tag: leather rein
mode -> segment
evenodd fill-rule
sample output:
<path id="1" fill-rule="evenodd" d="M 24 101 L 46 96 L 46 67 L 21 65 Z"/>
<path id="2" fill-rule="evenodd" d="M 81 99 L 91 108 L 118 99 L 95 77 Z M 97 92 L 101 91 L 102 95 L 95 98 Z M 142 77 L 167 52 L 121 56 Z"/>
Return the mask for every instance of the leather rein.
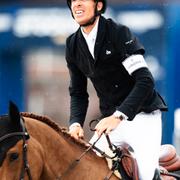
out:
<path id="1" fill-rule="evenodd" d="M 27 158 L 27 140 L 29 137 L 29 136 L 28 132 L 27 132 L 25 127 L 23 118 L 21 118 L 20 121 L 22 128 L 22 132 L 15 132 L 9 133 L 5 135 L 0 138 L 0 143 L 5 140 L 11 137 L 19 136 L 22 137 L 23 143 L 23 165 L 20 176 L 19 180 L 24 180 L 25 172 L 27 173 L 29 180 L 32 180 L 32 178 L 29 165 Z"/>
<path id="2" fill-rule="evenodd" d="M 100 150 L 100 149 L 95 146 L 96 142 L 100 139 L 101 135 L 93 144 L 88 144 L 90 145 L 77 159 L 73 161 L 61 175 L 62 176 L 57 177 L 56 180 L 62 180 L 74 167 L 75 169 L 75 165 L 76 167 L 80 161 L 86 154 L 87 153 L 91 150 L 93 149 L 100 153 L 101 155 L 102 156 L 108 159 L 113 159 L 118 156 L 117 155 L 116 153 L 113 157 L 111 157 L 104 152 Z M 119 163 L 118 165 L 118 163 L 114 163 L 114 164 L 111 169 L 110 169 L 108 174 L 104 177 L 104 180 L 109 180 L 113 174 L 115 170 L 119 169 L 118 168 Z M 108 135 L 106 136 L 108 143 L 110 142 L 109 139 Z M 109 147 L 112 146 L 111 144 Z M 113 150 L 114 152 L 114 149 Z"/>
<path id="3" fill-rule="evenodd" d="M 113 157 L 111 157 L 101 150 L 94 145 L 98 142 L 102 135 L 100 136 L 99 136 L 97 140 L 92 144 L 88 143 L 89 144 L 89 146 L 77 159 L 73 161 L 61 175 L 62 176 L 57 177 L 56 180 L 62 180 L 67 174 L 68 176 L 68 172 L 70 172 L 74 167 L 75 169 L 75 165 L 76 167 L 80 161 L 86 154 L 87 153 L 91 150 L 93 149 L 100 153 L 101 155 L 102 156 L 108 159 L 113 159 L 118 156 L 117 155 L 116 153 Z M 118 164 L 116 163 L 115 162 L 112 168 L 111 168 L 109 172 L 104 178 L 104 180 L 109 180 L 113 174 L 115 170 L 119 169 L 118 168 Z M 105 136 L 109 145 L 109 147 L 114 153 L 116 149 L 116 148 L 117 147 L 113 146 L 108 135 L 106 133 Z M 91 128 L 91 124 L 95 122 L 95 121 L 99 121 L 98 119 L 96 120 L 92 120 L 89 125 L 91 131 L 95 131 L 95 129 Z M 87 145 L 87 142 L 85 142 L 86 143 Z"/>

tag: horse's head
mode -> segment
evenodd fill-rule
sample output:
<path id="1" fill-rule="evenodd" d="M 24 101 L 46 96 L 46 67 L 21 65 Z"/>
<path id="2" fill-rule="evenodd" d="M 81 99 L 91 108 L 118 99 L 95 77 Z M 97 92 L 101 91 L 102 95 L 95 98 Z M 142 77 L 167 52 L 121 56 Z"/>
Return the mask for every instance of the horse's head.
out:
<path id="1" fill-rule="evenodd" d="M 6 115 L 0 116 L 0 152 L 0 166 L 1 166 L 6 155 L 6 153 L 10 148 L 16 144 L 18 140 L 22 139 L 22 136 L 12 136 L 8 137 L 8 135 L 9 135 L 16 132 L 22 132 L 23 130 L 22 125 L 20 121 L 20 114 L 18 109 L 14 103 L 10 102 L 9 107 L 9 111 L 8 115 Z"/>
<path id="2" fill-rule="evenodd" d="M 8 115 L 6 115 L 0 116 L 0 166 L 0 174 L 1 178 L 3 173 L 4 175 L 12 165 L 12 168 L 19 160 L 18 166 L 24 167 L 22 166 L 26 165 L 26 163 L 24 157 L 26 158 L 26 151 L 25 147 L 26 141 L 29 138 L 28 134 L 25 129 L 24 124 L 17 107 L 14 103 L 10 102 L 9 107 L 9 111 Z M 19 173 L 23 175 L 19 175 L 18 180 L 21 176 L 23 179 L 24 175 L 24 169 Z M 20 153 L 24 155 L 20 157 Z M 15 177 L 11 178 L 15 180 Z"/>
<path id="3" fill-rule="evenodd" d="M 50 169 L 46 161 L 44 161 L 45 157 L 45 153 L 42 145 L 39 139 L 43 138 L 39 132 L 40 130 L 36 124 L 37 121 L 34 121 L 23 116 L 22 116 L 17 107 L 14 103 L 10 102 L 9 107 L 9 113 L 6 115 L 0 116 L 0 179 L 7 180 L 11 179 L 12 180 L 26 179 L 31 180 L 50 179 L 54 179 L 54 174 Z M 42 140 L 45 144 L 48 142 Z"/>

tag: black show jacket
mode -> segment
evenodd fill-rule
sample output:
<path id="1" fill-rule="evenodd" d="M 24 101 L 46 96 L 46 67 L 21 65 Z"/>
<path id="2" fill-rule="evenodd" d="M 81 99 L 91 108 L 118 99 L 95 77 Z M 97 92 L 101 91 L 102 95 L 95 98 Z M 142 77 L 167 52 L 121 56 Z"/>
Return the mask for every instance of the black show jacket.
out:
<path id="1" fill-rule="evenodd" d="M 70 83 L 69 90 L 71 98 L 71 107 L 70 124 L 77 122 L 83 126 L 87 110 L 88 104 L 87 79 L 89 78 L 92 82 L 99 98 L 101 112 L 103 116 L 110 116 L 116 109 L 127 115 L 128 120 L 132 120 L 138 112 L 151 112 L 156 109 L 167 110 L 167 108 L 161 96 L 155 91 L 153 78 L 148 68 L 141 68 L 129 75 L 127 71 L 122 64 L 122 61 L 131 55 L 136 54 L 144 54 L 144 49 L 137 39 L 130 31 L 127 27 L 119 24 L 118 25 L 110 19 L 106 19 L 102 16 L 100 16 L 97 35 L 94 52 L 95 58 L 93 58 L 89 50 L 80 28 L 73 34 L 67 38 L 66 45 L 66 60 L 70 75 Z"/>

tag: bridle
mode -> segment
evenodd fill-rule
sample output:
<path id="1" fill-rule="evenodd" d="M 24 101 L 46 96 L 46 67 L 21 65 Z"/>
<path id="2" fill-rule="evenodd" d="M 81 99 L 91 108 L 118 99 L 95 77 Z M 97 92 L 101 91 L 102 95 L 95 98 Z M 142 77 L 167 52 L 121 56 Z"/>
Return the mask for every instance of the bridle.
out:
<path id="1" fill-rule="evenodd" d="M 24 180 L 25 172 L 27 173 L 29 180 L 32 180 L 32 178 L 29 165 L 27 158 L 27 140 L 29 139 L 29 135 L 25 127 L 24 122 L 24 120 L 21 116 L 20 121 L 20 123 L 22 128 L 22 132 L 15 132 L 9 133 L 1 137 L 0 138 L 0 143 L 5 140 L 11 137 L 19 136 L 22 137 L 23 143 L 23 156 L 22 154 L 23 158 L 23 164 L 19 180 Z"/>

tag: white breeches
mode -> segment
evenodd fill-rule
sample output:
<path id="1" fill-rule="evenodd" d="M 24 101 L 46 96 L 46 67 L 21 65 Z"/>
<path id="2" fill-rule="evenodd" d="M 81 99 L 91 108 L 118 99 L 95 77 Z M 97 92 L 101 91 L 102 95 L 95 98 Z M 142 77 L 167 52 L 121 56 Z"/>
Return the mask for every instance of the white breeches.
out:
<path id="1" fill-rule="evenodd" d="M 137 114 L 133 120 L 134 121 L 130 121 L 124 120 L 117 126 L 118 127 L 109 133 L 109 137 L 112 143 L 117 146 L 122 142 L 126 142 L 127 143 L 133 148 L 135 157 L 136 157 L 137 162 L 140 176 L 140 180 L 152 180 L 154 175 L 155 168 L 159 167 L 158 161 L 161 142 L 162 127 L 161 112 L 160 110 L 156 110 L 151 113 L 141 113 Z M 105 136 L 103 135 L 102 135 L 98 142 L 94 145 L 97 147 L 103 151 L 104 151 L 108 148 L 108 144 Z M 91 144 L 96 141 L 98 137 L 96 133 L 95 133 L 91 139 L 90 142 Z"/>

